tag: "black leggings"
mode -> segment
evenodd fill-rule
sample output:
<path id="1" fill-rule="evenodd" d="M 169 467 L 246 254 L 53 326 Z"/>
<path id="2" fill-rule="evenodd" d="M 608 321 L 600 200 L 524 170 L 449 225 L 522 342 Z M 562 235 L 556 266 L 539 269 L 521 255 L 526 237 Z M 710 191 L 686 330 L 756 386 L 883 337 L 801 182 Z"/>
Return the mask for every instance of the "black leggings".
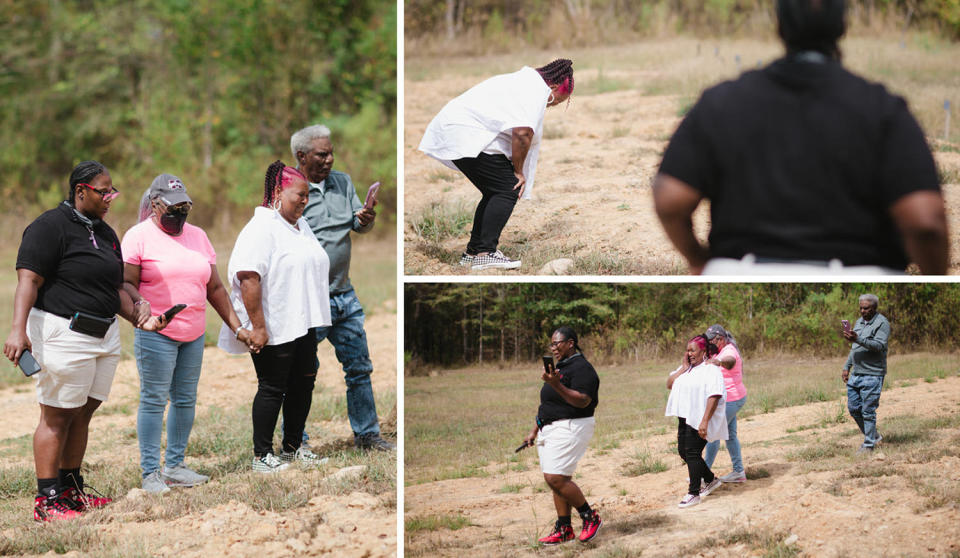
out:
<path id="1" fill-rule="evenodd" d="M 273 452 L 273 434 L 281 407 L 283 414 L 283 431 L 282 451 L 294 451 L 300 447 L 305 422 L 310 410 L 313 389 L 318 368 L 316 355 L 317 345 L 315 330 L 311 328 L 304 336 L 280 345 L 266 345 L 252 357 L 258 380 L 258 388 L 252 408 L 254 454 L 259 457 Z"/>
<path id="2" fill-rule="evenodd" d="M 495 155 L 481 153 L 475 158 L 465 158 L 452 161 L 457 167 L 482 193 L 482 197 L 476 208 L 470 240 L 465 253 L 472 255 L 483 252 L 493 252 L 497 250 L 500 235 L 508 220 L 518 199 L 518 190 L 513 189 L 517 182 L 512 163 L 507 157 L 501 154 Z"/>
<path id="3" fill-rule="evenodd" d="M 678 453 L 687 465 L 689 477 L 688 493 L 694 495 L 699 494 L 702 479 L 704 483 L 708 484 L 714 480 L 715 476 L 703 459 L 702 453 L 708 441 L 699 436 L 697 429 L 687 425 L 685 419 L 681 417 L 678 421 Z"/>

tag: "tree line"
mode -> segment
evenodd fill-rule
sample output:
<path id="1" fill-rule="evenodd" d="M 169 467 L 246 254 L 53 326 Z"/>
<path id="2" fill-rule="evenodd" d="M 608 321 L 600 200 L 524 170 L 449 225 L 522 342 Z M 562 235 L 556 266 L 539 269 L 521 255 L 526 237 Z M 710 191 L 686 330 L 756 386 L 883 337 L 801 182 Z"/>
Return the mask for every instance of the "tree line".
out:
<path id="1" fill-rule="evenodd" d="M 133 217 L 141 195 L 156 174 L 168 171 L 183 178 L 195 203 L 190 221 L 203 225 L 218 223 L 230 231 L 240 227 L 262 196 L 264 169 L 278 158 L 295 165 L 288 146 L 291 132 L 318 121 L 332 128 L 337 168 L 351 174 L 362 196 L 373 181 L 382 181 L 381 212 L 389 222 L 395 214 L 396 156 L 396 3 L 377 0 L 48 0 L 0 3 L 0 95 L 4 99 L 0 120 L 0 210 L 36 214 L 63 199 L 70 170 L 79 160 L 94 159 L 107 165 L 121 194 L 113 214 Z"/>
<path id="2" fill-rule="evenodd" d="M 673 32 L 685 32 L 728 35 L 739 34 L 770 33 L 775 23 L 774 2 L 763 0 L 645 0 L 641 2 L 626 0 L 565 0 L 553 2 L 537 0 L 409 0 L 405 4 L 405 37 L 416 39 L 439 39 L 448 43 L 461 43 L 464 37 L 476 38 L 488 49 L 504 51 L 515 48 L 518 40 L 541 48 L 555 46 L 581 46 Z M 848 0 L 850 23 L 867 27 L 888 26 L 936 29 L 953 38 L 960 38 L 960 0 Z"/>
<path id="3" fill-rule="evenodd" d="M 892 323 L 891 351 L 925 349 L 955 351 L 960 344 L 960 285 L 935 283 L 829 284 L 787 283 L 652 284 L 536 283 L 511 284 L 493 283 L 448 284 L 418 283 L 404 285 L 404 343 L 408 372 L 416 374 L 426 365 L 453 366 L 480 363 L 505 363 L 536 360 L 547 351 L 550 333 L 562 324 L 573 327 L 591 358 L 600 361 L 634 361 L 679 353 L 688 338 L 719 322 L 734 335 L 742 351 L 755 354 L 784 352 L 788 353 L 844 356 L 850 345 L 840 337 L 840 319 L 857 320 L 859 295 L 873 292 L 880 298 L 880 310 Z"/>

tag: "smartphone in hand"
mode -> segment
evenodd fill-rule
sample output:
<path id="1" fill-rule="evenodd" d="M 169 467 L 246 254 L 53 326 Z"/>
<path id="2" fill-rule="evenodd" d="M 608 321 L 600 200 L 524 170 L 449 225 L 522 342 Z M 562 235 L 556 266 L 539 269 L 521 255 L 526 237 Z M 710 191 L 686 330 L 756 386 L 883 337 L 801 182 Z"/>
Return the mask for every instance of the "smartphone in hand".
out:
<path id="1" fill-rule="evenodd" d="M 376 202 L 376 198 L 380 187 L 380 181 L 373 183 L 369 189 L 366 196 L 364 205 L 362 209 L 369 209 L 373 208 Z"/>
<path id="2" fill-rule="evenodd" d="M 548 374 L 552 373 L 554 366 L 553 357 L 549 355 L 544 355 L 542 358 L 544 369 L 544 371 Z"/>
<path id="3" fill-rule="evenodd" d="M 25 349 L 21 354 L 19 360 L 19 365 L 25 376 L 29 377 L 41 371 L 41 368 L 29 349 Z"/>
<path id="4" fill-rule="evenodd" d="M 165 323 L 169 323 L 172 318 L 177 314 L 186 308 L 186 304 L 177 304 L 165 311 L 162 315 Z"/>
<path id="5" fill-rule="evenodd" d="M 851 330 L 851 326 L 849 321 L 845 319 L 842 319 L 841 322 L 844 333 L 849 333 Z"/>

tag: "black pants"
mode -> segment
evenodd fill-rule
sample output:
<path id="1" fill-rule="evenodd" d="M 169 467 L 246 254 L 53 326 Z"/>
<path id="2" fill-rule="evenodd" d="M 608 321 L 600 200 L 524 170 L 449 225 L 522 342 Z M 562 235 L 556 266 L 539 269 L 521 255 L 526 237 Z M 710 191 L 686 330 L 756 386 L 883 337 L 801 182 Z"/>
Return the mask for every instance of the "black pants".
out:
<path id="1" fill-rule="evenodd" d="M 283 431 L 282 451 L 294 451 L 300 447 L 305 423 L 311 406 L 313 389 L 318 368 L 316 359 L 317 343 L 314 329 L 310 329 L 304 336 L 280 345 L 268 345 L 252 357 L 258 380 L 258 388 L 252 408 L 254 454 L 259 457 L 273 452 L 273 435 L 281 407 L 283 414 Z"/>
<path id="2" fill-rule="evenodd" d="M 508 220 L 518 199 L 518 190 L 513 189 L 517 182 L 512 163 L 507 157 L 501 154 L 495 155 L 481 153 L 475 158 L 465 158 L 452 161 L 457 167 L 482 193 L 482 197 L 476 208 L 470 240 L 465 253 L 472 255 L 483 252 L 493 252 L 497 250 L 500 235 Z"/>
<path id="3" fill-rule="evenodd" d="M 702 453 L 708 441 L 699 436 L 697 429 L 687 425 L 684 418 L 678 418 L 678 453 L 688 466 L 689 481 L 688 494 L 699 495 L 701 480 L 707 484 L 713 481 L 715 476 L 703 459 Z"/>

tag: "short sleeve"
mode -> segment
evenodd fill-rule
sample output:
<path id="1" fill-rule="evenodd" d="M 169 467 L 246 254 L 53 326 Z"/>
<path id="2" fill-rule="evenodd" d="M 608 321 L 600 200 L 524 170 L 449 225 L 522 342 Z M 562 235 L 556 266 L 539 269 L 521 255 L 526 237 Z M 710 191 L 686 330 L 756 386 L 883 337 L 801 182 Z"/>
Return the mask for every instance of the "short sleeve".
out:
<path id="1" fill-rule="evenodd" d="M 63 255 L 62 231 L 55 224 L 48 214 L 44 214 L 29 225 L 24 231 L 18 253 L 16 264 L 16 269 L 26 269 L 38 274 L 45 279 L 55 276 L 60 261 Z"/>
<path id="2" fill-rule="evenodd" d="M 198 242 L 200 249 L 207 259 L 210 265 L 216 265 L 216 252 L 206 233 L 202 229 L 198 228 Z"/>
<path id="3" fill-rule="evenodd" d="M 596 373 L 589 368 L 585 368 L 581 373 L 575 375 L 571 380 L 570 389 L 588 395 L 593 398 L 597 392 L 599 387 L 599 379 Z"/>
<path id="4" fill-rule="evenodd" d="M 676 178 L 709 197 L 714 189 L 714 182 L 720 173 L 715 161 L 714 152 L 709 142 L 709 137 L 703 129 L 702 123 L 704 114 L 708 109 L 704 96 L 697 103 L 687 114 L 669 141 L 659 168 L 659 172 Z"/>
<path id="5" fill-rule="evenodd" d="M 905 195 L 918 191 L 940 191 L 939 180 L 935 163 L 922 129 L 909 111 L 906 102 L 901 97 L 891 96 L 882 145 L 881 169 L 878 175 L 881 179 L 880 192 L 884 204 L 888 207 Z"/>
<path id="6" fill-rule="evenodd" d="M 231 276 L 243 271 L 255 271 L 263 280 L 269 267 L 272 248 L 272 235 L 264 223 L 259 223 L 252 221 L 239 233 L 229 263 L 229 272 Z"/>
<path id="7" fill-rule="evenodd" d="M 719 395 L 722 396 L 726 393 L 726 388 L 722 372 L 720 368 L 714 365 L 711 365 L 711 373 L 707 391 L 708 397 Z"/>
<path id="8" fill-rule="evenodd" d="M 133 265 L 141 265 L 143 254 L 143 242 L 142 227 L 135 225 L 126 232 L 121 242 L 121 249 L 123 256 L 123 262 Z"/>

